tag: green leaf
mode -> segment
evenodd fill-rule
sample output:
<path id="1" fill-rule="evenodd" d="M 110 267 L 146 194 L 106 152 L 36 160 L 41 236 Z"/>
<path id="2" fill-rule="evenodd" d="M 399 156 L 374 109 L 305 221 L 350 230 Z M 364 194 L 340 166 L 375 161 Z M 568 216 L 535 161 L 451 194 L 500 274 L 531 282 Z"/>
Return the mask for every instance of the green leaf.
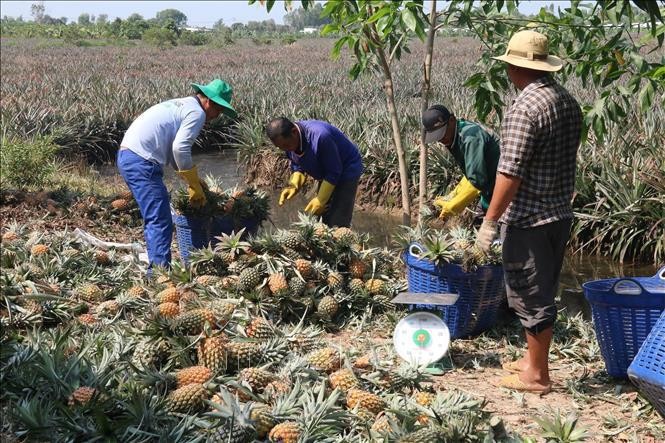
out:
<path id="1" fill-rule="evenodd" d="M 403 9 L 401 14 L 401 18 L 406 27 L 413 32 L 415 32 L 417 24 L 417 20 L 413 12 L 409 9 Z"/>
<path id="2" fill-rule="evenodd" d="M 639 94 L 638 99 L 640 104 L 640 108 L 643 113 L 649 110 L 653 101 L 654 91 L 653 81 L 648 81 L 642 89 Z"/>

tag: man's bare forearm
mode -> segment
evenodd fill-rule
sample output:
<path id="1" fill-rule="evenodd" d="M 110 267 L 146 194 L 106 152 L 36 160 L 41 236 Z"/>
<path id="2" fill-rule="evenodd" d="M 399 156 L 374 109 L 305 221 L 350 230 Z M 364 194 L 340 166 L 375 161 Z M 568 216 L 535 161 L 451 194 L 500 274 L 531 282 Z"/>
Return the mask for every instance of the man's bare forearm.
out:
<path id="1" fill-rule="evenodd" d="M 497 173 L 496 180 L 489 208 L 488 209 L 485 218 L 494 221 L 498 221 L 501 216 L 514 198 L 520 186 L 522 180 L 519 177 L 507 175 L 502 173 Z"/>

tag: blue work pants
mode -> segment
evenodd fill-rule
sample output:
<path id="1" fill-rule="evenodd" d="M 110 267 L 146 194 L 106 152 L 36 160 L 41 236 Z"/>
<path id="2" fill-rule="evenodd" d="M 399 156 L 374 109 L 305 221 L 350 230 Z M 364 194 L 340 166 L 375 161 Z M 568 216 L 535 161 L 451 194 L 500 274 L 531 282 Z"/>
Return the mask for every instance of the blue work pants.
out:
<path id="1" fill-rule="evenodd" d="M 163 169 L 159 164 L 147 160 L 127 149 L 121 149 L 118 154 L 117 165 L 122 176 L 137 202 L 142 217 L 144 221 L 144 233 L 150 266 L 170 267 L 171 257 L 171 246 L 173 230 L 168 191 L 163 181 Z"/>

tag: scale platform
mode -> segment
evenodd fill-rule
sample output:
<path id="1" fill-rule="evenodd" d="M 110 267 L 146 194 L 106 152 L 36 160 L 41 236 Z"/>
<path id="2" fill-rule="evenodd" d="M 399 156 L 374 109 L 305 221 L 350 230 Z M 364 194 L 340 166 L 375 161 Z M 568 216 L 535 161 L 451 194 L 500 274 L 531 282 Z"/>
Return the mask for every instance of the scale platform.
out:
<path id="1" fill-rule="evenodd" d="M 427 366 L 427 372 L 437 376 L 443 374 L 446 366 L 442 360 L 447 354 L 450 343 L 450 331 L 441 317 L 425 309 L 419 309 L 411 312 L 397 324 L 393 333 L 393 344 L 398 355 L 407 362 L 419 366 Z M 392 301 L 396 304 L 419 305 L 445 306 L 454 304 L 459 298 L 459 294 L 443 293 L 417 293 L 406 292 L 398 294 Z"/>

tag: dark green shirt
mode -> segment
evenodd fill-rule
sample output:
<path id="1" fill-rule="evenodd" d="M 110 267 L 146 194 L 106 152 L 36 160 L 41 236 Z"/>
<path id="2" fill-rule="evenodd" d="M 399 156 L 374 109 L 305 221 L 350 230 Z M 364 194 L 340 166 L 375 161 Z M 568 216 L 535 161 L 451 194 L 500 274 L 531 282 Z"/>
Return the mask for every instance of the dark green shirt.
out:
<path id="1" fill-rule="evenodd" d="M 488 208 L 494 188 L 498 163 L 500 155 L 500 143 L 498 137 L 478 124 L 461 119 L 457 119 L 457 134 L 453 144 L 449 149 L 466 178 L 481 192 L 481 204 L 484 209 Z"/>

